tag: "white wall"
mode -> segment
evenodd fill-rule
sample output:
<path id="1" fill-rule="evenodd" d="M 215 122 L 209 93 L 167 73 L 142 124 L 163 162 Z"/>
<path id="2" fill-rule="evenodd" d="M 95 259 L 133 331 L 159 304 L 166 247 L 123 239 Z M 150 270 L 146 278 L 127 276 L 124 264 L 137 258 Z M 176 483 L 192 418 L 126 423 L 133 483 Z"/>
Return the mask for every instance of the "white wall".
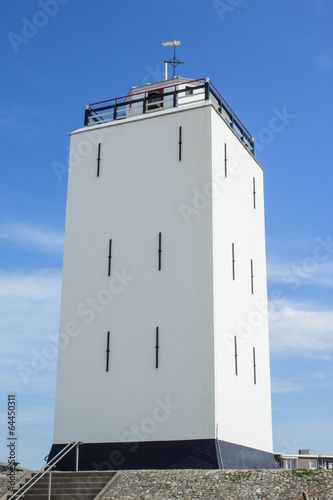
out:
<path id="1" fill-rule="evenodd" d="M 218 426 L 218 437 L 223 440 L 272 452 L 271 406 L 268 334 L 267 307 L 265 239 L 263 185 L 263 171 L 218 114 L 214 110 L 212 114 L 213 144 L 213 175 L 214 183 L 217 187 L 213 203 L 214 277 L 214 294 L 216 387 L 216 418 Z M 238 376 L 235 373 L 234 338 L 235 334 L 237 338 L 238 354 Z M 256 350 L 257 384 L 254 385 L 253 346 Z M 232 243 L 234 243 L 235 265 L 235 281 L 232 275 Z M 253 260 L 254 278 L 254 294 L 251 293 L 251 259 Z M 225 178 L 224 151 L 225 142 L 227 146 L 227 178 Z M 256 210 L 253 203 L 253 176 L 256 184 Z"/>
<path id="2" fill-rule="evenodd" d="M 267 318 L 265 302 L 267 298 L 263 193 L 263 171 L 209 103 L 202 103 L 190 107 L 159 111 L 96 127 L 81 129 L 72 134 L 67 210 L 61 319 L 61 331 L 74 330 L 66 346 L 59 351 L 54 443 L 64 443 L 76 439 L 86 442 L 116 442 L 126 440 L 174 440 L 218 437 L 223 440 L 272 452 L 270 385 Z M 110 372 L 105 371 L 107 330 L 111 332 Z M 159 368 L 155 368 L 155 331 L 157 325 L 160 333 Z M 231 280 L 231 243 L 235 243 L 236 281 Z M 235 377 L 233 336 L 238 336 L 238 365 L 239 375 Z M 112 277 L 107 276 L 108 241 L 112 240 Z M 158 272 L 158 232 L 162 232 L 162 270 Z M 256 347 L 257 385 L 253 384 L 252 347 Z M 160 409 L 168 398 L 174 406 L 164 420 Z M 254 261 L 254 296 L 250 292 L 250 258 Z M 228 147 L 228 178 L 224 178 L 224 142 Z M 182 161 L 178 160 L 179 126 L 182 126 Z M 96 176 L 98 143 L 101 143 L 100 177 Z M 253 209 L 252 177 L 256 178 L 256 209 Z M 125 284 L 117 278 L 123 271 L 130 276 Z M 216 193 L 211 196 L 212 178 Z M 259 321 L 259 327 L 252 328 L 253 321 Z M 244 324 L 249 324 L 244 339 Z M 93 298 L 98 312 L 91 306 Z"/>
<path id="3" fill-rule="evenodd" d="M 129 119 L 96 129 L 86 129 L 72 135 L 66 225 L 61 321 L 61 332 L 69 322 L 75 322 L 81 331 L 59 354 L 54 443 L 62 443 L 77 439 L 87 442 L 109 442 L 136 439 L 128 429 L 153 418 L 158 399 L 164 402 L 167 398 L 178 407 L 150 433 L 145 432 L 145 440 L 188 439 L 214 437 L 214 392 L 211 210 L 207 210 L 192 224 L 186 226 L 178 206 L 192 196 L 192 187 L 206 183 L 210 177 L 210 106 L 183 112 L 150 115 L 141 120 Z M 88 298 L 108 297 L 100 291 L 108 288 L 113 278 L 107 276 L 108 242 L 112 238 L 112 274 L 124 270 L 133 277 L 120 293 L 113 294 L 112 301 L 93 315 L 87 304 Z M 158 325 L 160 334 L 159 369 L 155 368 L 155 329 Z M 111 332 L 110 372 L 105 371 L 107 330 Z M 158 234 L 162 231 L 162 270 L 158 272 Z M 100 177 L 96 176 L 97 145 L 101 141 Z M 179 126 L 182 126 L 182 162 L 178 161 Z M 79 156 L 85 151 L 82 161 L 74 161 Z M 115 288 L 121 287 L 116 279 Z"/>

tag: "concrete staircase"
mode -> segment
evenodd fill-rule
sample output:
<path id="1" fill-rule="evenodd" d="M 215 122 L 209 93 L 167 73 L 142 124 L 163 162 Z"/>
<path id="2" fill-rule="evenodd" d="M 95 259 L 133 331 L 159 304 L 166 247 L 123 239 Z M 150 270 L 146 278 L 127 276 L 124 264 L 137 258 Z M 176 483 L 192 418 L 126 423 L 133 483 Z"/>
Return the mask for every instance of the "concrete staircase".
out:
<path id="1" fill-rule="evenodd" d="M 93 500 L 104 488 L 112 479 L 116 473 L 112 471 L 97 471 L 63 472 L 57 472 L 52 472 L 51 491 L 51 500 Z M 48 488 L 49 482 L 48 473 L 24 494 L 24 500 L 48 500 Z M 11 497 L 8 494 L 7 498 Z"/>

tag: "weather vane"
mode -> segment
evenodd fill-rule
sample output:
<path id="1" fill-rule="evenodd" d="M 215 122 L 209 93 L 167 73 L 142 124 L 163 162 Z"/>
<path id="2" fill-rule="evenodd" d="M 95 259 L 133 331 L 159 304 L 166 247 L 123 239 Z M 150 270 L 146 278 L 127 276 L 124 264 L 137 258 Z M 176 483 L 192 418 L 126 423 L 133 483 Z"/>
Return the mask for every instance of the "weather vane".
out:
<path id="1" fill-rule="evenodd" d="M 168 62 L 173 68 L 173 77 L 175 77 L 175 71 L 176 67 L 180 64 L 183 64 L 183 62 L 180 62 L 176 57 L 176 48 L 175 50 L 176 45 L 180 45 L 180 41 L 173 40 L 175 41 L 171 42 L 166 42 L 161 44 L 164 46 L 174 46 L 174 55 L 172 59 L 168 61 L 164 61 L 165 63 L 165 79 L 167 80 L 167 66 Z"/>

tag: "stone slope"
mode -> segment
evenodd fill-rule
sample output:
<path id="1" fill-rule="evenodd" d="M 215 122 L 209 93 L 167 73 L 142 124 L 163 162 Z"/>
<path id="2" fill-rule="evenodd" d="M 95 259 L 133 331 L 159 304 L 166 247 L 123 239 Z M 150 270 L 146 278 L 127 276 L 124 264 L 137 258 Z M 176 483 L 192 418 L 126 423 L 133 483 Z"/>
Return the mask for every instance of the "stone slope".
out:
<path id="1" fill-rule="evenodd" d="M 295 500 L 302 496 L 302 492 L 313 493 L 333 485 L 333 471 L 318 470 L 314 471 L 294 471 L 278 469 L 279 470 L 169 470 L 159 471 L 155 470 L 123 471 L 118 472 L 107 490 L 103 492 L 102 500 L 172 500 L 176 499 L 181 500 L 268 500 Z M 333 488 L 317 496 L 310 497 L 310 500 L 333 500 Z"/>

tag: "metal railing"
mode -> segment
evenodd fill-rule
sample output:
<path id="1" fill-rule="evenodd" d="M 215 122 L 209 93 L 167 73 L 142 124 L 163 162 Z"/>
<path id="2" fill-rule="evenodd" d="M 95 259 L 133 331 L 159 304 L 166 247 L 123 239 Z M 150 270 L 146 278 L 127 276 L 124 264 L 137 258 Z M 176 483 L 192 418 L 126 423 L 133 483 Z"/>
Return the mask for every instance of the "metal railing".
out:
<path id="1" fill-rule="evenodd" d="M 326 488 L 313 493 L 309 493 L 303 492 L 302 496 L 297 498 L 296 500 L 309 500 L 310 498 L 311 497 L 319 495 L 322 493 L 326 492 L 333 489 L 333 485 L 332 487 L 328 487 Z M 322 497 L 323 499 L 325 498 L 323 497 Z"/>
<path id="2" fill-rule="evenodd" d="M 76 453 L 75 470 L 78 471 L 79 447 L 83 442 L 79 441 L 69 443 L 54 457 L 36 473 L 16 492 L 7 500 L 17 500 L 25 495 L 30 488 L 36 484 L 45 474 L 49 473 L 48 494 L 48 500 L 50 500 L 51 496 L 52 475 L 52 471 L 55 467 L 58 462 L 70 451 L 76 446 Z"/>
<path id="3" fill-rule="evenodd" d="M 198 102 L 210 101 L 216 110 L 241 141 L 251 154 L 254 155 L 254 138 L 249 132 L 209 79 L 198 79 L 200 80 L 182 81 L 175 84 L 139 92 L 125 96 L 98 102 L 87 105 L 85 112 L 84 126 L 91 126 L 104 124 L 134 116 L 160 111 Z"/>

